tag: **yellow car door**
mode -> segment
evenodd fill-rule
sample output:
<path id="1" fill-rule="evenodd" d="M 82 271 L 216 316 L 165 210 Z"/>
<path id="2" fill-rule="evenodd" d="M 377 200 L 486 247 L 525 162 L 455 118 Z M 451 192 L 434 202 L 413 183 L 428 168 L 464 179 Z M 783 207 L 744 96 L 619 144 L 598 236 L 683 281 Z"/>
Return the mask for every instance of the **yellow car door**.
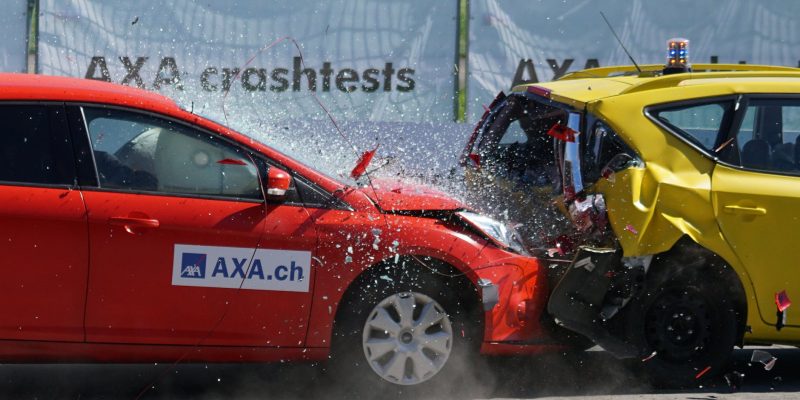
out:
<path id="1" fill-rule="evenodd" d="M 800 301 L 800 145 L 800 98 L 751 98 L 747 103 L 741 123 L 729 148 L 723 150 L 723 160 L 715 167 L 712 177 L 712 195 L 714 208 L 722 233 L 749 273 L 755 290 L 758 308 L 763 321 L 773 326 L 778 322 L 775 294 L 785 290 L 789 298 Z M 789 308 L 786 312 L 785 325 L 800 327 L 800 310 Z"/>

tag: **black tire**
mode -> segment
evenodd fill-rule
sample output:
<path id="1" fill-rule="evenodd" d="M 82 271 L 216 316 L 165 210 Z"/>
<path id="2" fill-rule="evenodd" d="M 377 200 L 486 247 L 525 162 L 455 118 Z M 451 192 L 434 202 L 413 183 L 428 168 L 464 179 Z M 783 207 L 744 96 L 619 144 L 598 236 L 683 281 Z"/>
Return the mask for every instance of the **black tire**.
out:
<path id="1" fill-rule="evenodd" d="M 430 395 L 432 386 L 442 383 L 447 387 L 469 379 L 469 374 L 465 374 L 465 369 L 475 364 L 483 337 L 482 313 L 474 286 L 463 277 L 447 277 L 429 272 L 412 261 L 403 266 L 383 267 L 365 274 L 344 297 L 337 314 L 331 346 L 331 356 L 325 373 L 334 380 L 333 384 L 338 387 L 347 386 L 350 395 L 365 395 L 374 396 L 379 390 L 383 397 L 412 396 L 417 393 Z M 449 355 L 440 370 L 420 383 L 411 385 L 395 383 L 381 377 L 368 361 L 363 344 L 365 326 L 368 318 L 374 317 L 376 306 L 386 299 L 395 296 L 406 296 L 410 293 L 431 299 L 441 307 L 447 316 L 452 334 Z M 393 320 L 400 315 L 392 315 Z M 412 361 L 411 369 L 415 368 Z M 438 326 L 432 329 L 442 329 Z"/>
<path id="2" fill-rule="evenodd" d="M 642 360 L 636 360 L 633 367 L 639 371 L 643 367 L 653 386 L 668 388 L 695 387 L 702 382 L 723 372 L 730 362 L 734 347 L 737 342 L 737 315 L 729 294 L 717 282 L 703 277 L 705 269 L 690 271 L 674 268 L 672 275 L 654 281 L 650 280 L 643 294 L 630 303 L 625 330 L 629 342 L 637 346 L 647 356 Z"/>

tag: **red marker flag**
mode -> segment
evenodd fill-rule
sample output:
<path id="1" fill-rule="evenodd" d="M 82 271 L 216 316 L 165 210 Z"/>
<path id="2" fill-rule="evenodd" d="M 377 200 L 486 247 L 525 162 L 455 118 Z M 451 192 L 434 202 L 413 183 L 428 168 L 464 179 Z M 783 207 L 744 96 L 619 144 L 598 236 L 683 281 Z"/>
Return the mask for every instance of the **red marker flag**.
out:
<path id="1" fill-rule="evenodd" d="M 576 132 L 572 129 L 565 125 L 560 124 L 556 123 L 548 130 L 547 134 L 559 140 L 569 142 L 574 142 Z"/>
<path id="2" fill-rule="evenodd" d="M 366 169 L 370 163 L 377 149 L 377 145 L 376 148 L 372 150 L 366 151 L 361 155 L 356 165 L 353 169 L 350 174 L 352 178 L 357 179 L 363 175 L 366 171 Z"/>
<path id="3" fill-rule="evenodd" d="M 775 294 L 775 302 L 779 312 L 783 312 L 791 306 L 791 301 L 788 296 L 785 290 L 783 290 Z"/>

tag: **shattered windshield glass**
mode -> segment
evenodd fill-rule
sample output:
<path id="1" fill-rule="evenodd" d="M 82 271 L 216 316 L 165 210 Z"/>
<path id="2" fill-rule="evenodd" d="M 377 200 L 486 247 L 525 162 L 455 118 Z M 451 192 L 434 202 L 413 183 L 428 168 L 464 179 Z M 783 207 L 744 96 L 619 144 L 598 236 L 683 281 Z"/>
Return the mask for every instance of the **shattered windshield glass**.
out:
<path id="1" fill-rule="evenodd" d="M 478 128 L 478 137 L 469 152 L 481 161 L 477 169 L 469 169 L 467 177 L 468 198 L 486 212 L 499 218 L 519 224 L 519 230 L 534 247 L 550 248 L 552 240 L 564 232 L 566 221 L 553 202 L 560 197 L 561 182 L 556 150 L 558 143 L 547 132 L 555 125 L 568 122 L 568 113 L 556 107 L 541 102 L 522 94 L 512 94 L 496 105 Z"/>
<path id="2" fill-rule="evenodd" d="M 350 172 L 356 165 L 358 154 L 351 144 L 339 137 L 329 121 L 287 119 L 280 121 L 274 121 L 251 115 L 238 116 L 234 118 L 227 118 L 214 111 L 202 116 L 245 135 L 253 140 L 266 145 L 342 183 L 352 186 L 357 184 L 357 180 L 350 177 Z"/>

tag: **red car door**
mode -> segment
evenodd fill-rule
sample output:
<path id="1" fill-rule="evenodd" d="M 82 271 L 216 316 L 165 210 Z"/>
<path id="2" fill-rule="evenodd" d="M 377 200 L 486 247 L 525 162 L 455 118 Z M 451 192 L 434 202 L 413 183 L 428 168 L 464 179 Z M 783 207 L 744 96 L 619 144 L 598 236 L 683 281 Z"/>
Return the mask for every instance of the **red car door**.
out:
<path id="1" fill-rule="evenodd" d="M 91 251 L 86 327 L 87 341 L 96 342 L 263 346 L 299 346 L 305 338 L 311 298 L 311 258 L 317 243 L 316 232 L 304 207 L 289 203 L 264 205 L 255 160 L 238 146 L 201 130 L 167 119 L 120 109 L 83 107 L 85 124 L 74 124 L 75 129 L 87 129 L 97 171 L 97 186 L 83 191 L 88 211 Z"/>
<path id="2" fill-rule="evenodd" d="M 88 261 L 88 238 L 85 207 L 79 191 L 75 187 L 75 171 L 63 105 L 27 104 L 0 104 L 0 120 L 4 121 L 0 136 L 0 275 L 0 339 L 60 341 L 84 341 L 83 325 Z"/>

